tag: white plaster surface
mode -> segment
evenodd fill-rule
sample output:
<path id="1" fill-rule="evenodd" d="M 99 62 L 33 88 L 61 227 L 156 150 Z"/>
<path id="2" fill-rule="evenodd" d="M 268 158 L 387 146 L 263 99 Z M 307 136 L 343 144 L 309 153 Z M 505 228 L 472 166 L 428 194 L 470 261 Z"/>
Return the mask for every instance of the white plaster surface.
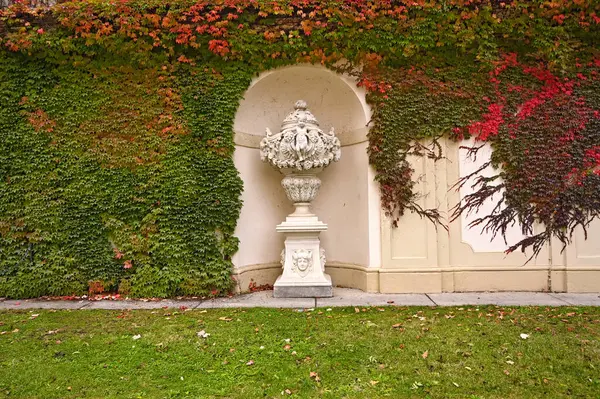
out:
<path id="1" fill-rule="evenodd" d="M 592 264 L 600 265 L 600 219 L 595 219 L 587 229 L 587 239 L 583 229 L 581 228 L 576 229 L 574 242 L 578 260 L 586 261 Z"/>
<path id="2" fill-rule="evenodd" d="M 380 191 L 379 185 L 375 180 L 376 173 L 373 167 L 369 165 L 367 174 L 368 196 L 368 218 L 369 258 L 368 267 L 375 268 L 380 268 L 382 265 L 382 245 L 381 241 L 382 237 L 381 230 L 382 217 Z"/>
<path id="3" fill-rule="evenodd" d="M 347 263 L 369 266 L 369 214 L 368 191 L 368 159 L 366 151 L 366 142 L 356 145 L 343 147 L 341 160 L 331 165 L 319 175 L 322 181 L 321 190 L 313 204 L 313 211 L 322 221 L 328 225 L 328 230 L 320 234 L 322 245 L 326 250 L 328 261 L 335 263 Z"/>
<path id="4" fill-rule="evenodd" d="M 464 213 L 461 217 L 462 241 L 470 245 L 474 252 L 504 252 L 509 246 L 518 242 L 525 238 L 518 224 L 508 227 L 506 234 L 506 244 L 502 237 L 498 235 L 492 239 L 493 233 L 482 231 L 482 226 L 476 226 L 470 229 L 468 225 L 480 215 L 486 215 L 491 214 L 500 196 L 496 195 L 483 204 L 477 213 L 468 214 Z M 468 150 L 463 148 L 459 149 L 459 169 L 461 178 L 474 172 L 484 164 L 489 161 L 492 153 L 492 147 L 486 142 L 478 152 L 476 158 L 468 156 Z M 469 182 L 461 187 L 460 192 L 461 198 L 476 191 L 471 186 L 474 181 L 473 177 Z M 496 172 L 490 165 L 478 174 L 485 177 L 493 176 Z M 476 145 L 479 146 L 483 144 L 479 142 L 475 143 L 474 139 L 462 141 L 461 145 L 469 147 Z"/>
<path id="5" fill-rule="evenodd" d="M 252 83 L 240 105 L 234 121 L 234 130 L 260 136 L 264 136 L 265 127 L 275 132 L 279 131 L 282 121 L 290 112 L 294 103 L 299 99 L 304 99 L 319 121 L 323 130 L 328 130 L 333 126 L 336 130 L 336 134 L 340 135 L 365 127 L 369 117 L 369 112 L 364 99 L 364 91 L 356 87 L 351 81 L 336 74 L 322 67 L 307 65 L 300 65 L 273 70 L 262 74 Z"/>
<path id="6" fill-rule="evenodd" d="M 283 221 L 287 215 L 293 211 L 293 204 L 287 199 L 281 184 L 282 174 L 266 163 L 261 162 L 258 149 L 236 146 L 234 161 L 244 183 L 244 190 L 242 194 L 243 205 L 236 229 L 235 234 L 240 240 L 239 250 L 233 257 L 234 266 L 240 267 L 244 266 L 279 262 L 281 249 L 283 248 L 284 236 L 276 232 L 275 226 Z"/>

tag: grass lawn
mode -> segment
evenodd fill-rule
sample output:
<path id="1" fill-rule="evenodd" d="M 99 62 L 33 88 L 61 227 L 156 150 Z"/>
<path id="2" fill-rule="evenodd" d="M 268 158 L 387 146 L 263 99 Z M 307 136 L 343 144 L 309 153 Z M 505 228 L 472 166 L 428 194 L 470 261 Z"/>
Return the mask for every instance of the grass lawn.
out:
<path id="1" fill-rule="evenodd" d="M 176 310 L 172 309 L 121 311 L 80 310 L 76 311 L 0 311 L 0 398 L 269 398 L 289 397 L 316 398 L 542 398 L 600 398 L 600 308 L 550 307 L 503 308 L 494 306 L 458 308 L 425 308 L 407 307 L 318 309 L 310 311 L 267 309 Z"/>

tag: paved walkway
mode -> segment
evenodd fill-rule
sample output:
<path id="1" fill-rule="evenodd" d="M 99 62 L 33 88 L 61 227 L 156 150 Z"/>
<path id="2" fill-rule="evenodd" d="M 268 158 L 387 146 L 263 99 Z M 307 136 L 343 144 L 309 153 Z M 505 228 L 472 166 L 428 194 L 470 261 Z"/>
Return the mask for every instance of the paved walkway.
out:
<path id="1" fill-rule="evenodd" d="M 583 294 L 565 293 L 517 292 L 487 293 L 447 293 L 425 294 L 383 294 L 367 293 L 354 289 L 334 288 L 334 298 L 273 298 L 272 291 L 265 291 L 224 298 L 201 300 L 79 300 L 69 301 L 45 300 L 34 299 L 30 300 L 0 300 L 0 309 L 28 309 L 35 308 L 58 309 L 152 309 L 166 307 L 178 308 L 184 306 L 193 309 L 256 307 L 283 308 L 303 308 L 349 306 L 384 306 L 388 305 L 403 306 L 441 306 L 486 305 L 516 306 L 525 305 L 556 306 L 600 306 L 600 293 L 587 293 Z"/>

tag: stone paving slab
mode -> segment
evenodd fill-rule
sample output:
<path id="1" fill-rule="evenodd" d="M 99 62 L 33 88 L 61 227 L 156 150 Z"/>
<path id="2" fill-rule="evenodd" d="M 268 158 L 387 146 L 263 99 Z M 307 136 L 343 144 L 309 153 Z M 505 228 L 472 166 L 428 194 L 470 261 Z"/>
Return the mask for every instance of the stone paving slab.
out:
<path id="1" fill-rule="evenodd" d="M 334 296 L 331 298 L 317 298 L 317 307 L 359 306 L 388 306 L 392 305 L 401 306 L 434 306 L 435 304 L 424 294 L 390 294 L 368 293 L 354 289 L 338 288 L 334 288 Z"/>
<path id="2" fill-rule="evenodd" d="M 118 309 L 149 309 L 172 308 L 179 308 L 183 306 L 190 309 L 196 308 L 200 304 L 200 300 L 191 301 L 189 300 L 165 300 L 155 301 L 133 300 L 101 300 L 97 301 L 88 301 L 88 304 L 82 309 L 105 309 L 109 310 Z"/>
<path id="3" fill-rule="evenodd" d="M 552 296 L 568 303 L 572 305 L 587 306 L 600 306 L 600 293 L 551 293 Z"/>
<path id="4" fill-rule="evenodd" d="M 240 295 L 229 298 L 220 298 L 202 301 L 197 308 L 242 308 L 255 307 L 278 308 L 311 308 L 315 307 L 315 298 L 273 298 L 273 291 L 262 291 L 253 293 Z"/>
<path id="5" fill-rule="evenodd" d="M 85 300 L 71 301 L 62 301 L 40 300 L 7 300 L 3 301 L 0 301 L 0 309 L 80 309 L 88 305 L 89 301 Z"/>
<path id="6" fill-rule="evenodd" d="M 600 293 L 555 293 L 521 292 L 471 293 L 394 294 L 368 293 L 354 289 L 334 288 L 334 298 L 273 298 L 273 291 L 264 291 L 224 298 L 205 300 L 170 300 L 150 301 L 141 300 L 63 301 L 59 300 L 55 301 L 35 299 L 27 300 L 0 300 L 0 309 L 136 309 L 179 308 L 183 306 L 189 309 L 241 308 L 259 307 L 272 308 L 294 308 L 298 309 L 320 307 L 355 306 L 455 306 L 478 305 L 524 306 L 530 305 L 547 306 L 600 306 Z"/>
<path id="7" fill-rule="evenodd" d="M 494 293 L 436 293 L 428 294 L 432 301 L 441 306 L 479 305 L 525 306 L 565 306 L 570 304 L 547 293 L 533 292 L 496 292 Z"/>

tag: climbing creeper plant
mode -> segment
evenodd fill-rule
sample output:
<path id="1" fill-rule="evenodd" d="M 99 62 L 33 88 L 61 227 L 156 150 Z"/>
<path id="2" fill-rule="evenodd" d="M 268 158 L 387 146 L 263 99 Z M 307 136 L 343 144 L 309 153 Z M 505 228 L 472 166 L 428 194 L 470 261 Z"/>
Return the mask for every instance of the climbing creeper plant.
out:
<path id="1" fill-rule="evenodd" d="M 600 144 L 599 129 L 600 91 L 598 86 L 600 5 L 594 0 L 523 1 L 469 0 L 430 1 L 302 0 L 214 0 L 65 1 L 49 8 L 35 8 L 22 1 L 0 11 L 0 297 L 24 297 L 117 291 L 131 296 L 222 295 L 232 289 L 231 258 L 238 246 L 234 231 L 241 207 L 241 181 L 233 164 L 233 118 L 238 105 L 253 76 L 262 71 L 299 62 L 320 63 L 336 71 L 353 75 L 366 90 L 373 113 L 369 136 L 369 156 L 381 188 L 383 208 L 395 223 L 409 210 L 440 224 L 447 223 L 437 210 L 420 208 L 413 189 L 415 177 L 406 156 L 444 157 L 437 139 L 446 135 L 458 139 L 474 136 L 477 144 L 490 143 L 494 150 L 491 163 L 499 171 L 495 177 L 477 181 L 477 190 L 457 206 L 454 217 L 476 209 L 481 202 L 500 193 L 498 211 L 473 222 L 500 235 L 516 219 L 529 237 L 509 249 L 538 249 L 553 236 L 568 244 L 575 227 L 585 226 L 599 213 Z M 534 234 L 533 224 L 541 222 L 545 229 Z"/>

